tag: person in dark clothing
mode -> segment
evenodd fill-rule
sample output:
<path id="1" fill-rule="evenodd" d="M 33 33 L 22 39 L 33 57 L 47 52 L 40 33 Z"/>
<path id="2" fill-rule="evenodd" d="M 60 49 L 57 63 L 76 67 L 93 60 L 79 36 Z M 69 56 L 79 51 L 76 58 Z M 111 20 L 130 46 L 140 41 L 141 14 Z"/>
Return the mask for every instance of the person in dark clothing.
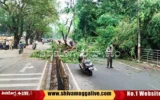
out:
<path id="1" fill-rule="evenodd" d="M 110 68 L 113 68 L 112 64 L 113 54 L 113 46 L 111 45 L 106 49 L 107 59 L 107 67 L 108 69 L 110 64 Z"/>
<path id="2" fill-rule="evenodd" d="M 6 50 L 10 49 L 9 48 L 9 40 L 6 40 Z"/>
<path id="3" fill-rule="evenodd" d="M 3 45 L 3 49 L 6 49 L 6 39 L 4 39 Z"/>
<path id="4" fill-rule="evenodd" d="M 1 40 L 0 43 L 0 49 L 3 49 L 3 45 Z"/>

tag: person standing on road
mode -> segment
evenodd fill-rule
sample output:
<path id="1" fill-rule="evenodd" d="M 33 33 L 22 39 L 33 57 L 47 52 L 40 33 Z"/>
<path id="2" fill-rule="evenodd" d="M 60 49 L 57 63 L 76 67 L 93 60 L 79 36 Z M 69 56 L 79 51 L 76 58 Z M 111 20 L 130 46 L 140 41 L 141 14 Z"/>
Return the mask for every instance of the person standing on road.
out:
<path id="1" fill-rule="evenodd" d="M 10 38 L 9 43 L 9 49 L 12 50 L 12 40 Z"/>
<path id="2" fill-rule="evenodd" d="M 4 39 L 3 44 L 3 49 L 6 49 L 6 39 Z"/>
<path id="3" fill-rule="evenodd" d="M 0 43 L 0 49 L 3 49 L 3 44 L 1 40 Z"/>
<path id="4" fill-rule="evenodd" d="M 113 68 L 112 64 L 113 54 L 113 45 L 112 44 L 106 49 L 107 59 L 107 67 L 108 69 L 110 64 L 110 68 Z"/>
<path id="5" fill-rule="evenodd" d="M 6 43 L 6 48 L 8 51 L 9 47 L 9 40 L 7 40 Z"/>

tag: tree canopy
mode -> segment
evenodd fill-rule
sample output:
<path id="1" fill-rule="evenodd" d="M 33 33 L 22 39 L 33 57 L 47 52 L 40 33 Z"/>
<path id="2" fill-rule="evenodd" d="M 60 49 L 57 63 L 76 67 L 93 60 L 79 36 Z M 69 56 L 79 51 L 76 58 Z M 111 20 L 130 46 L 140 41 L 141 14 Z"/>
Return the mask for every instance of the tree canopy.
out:
<path id="1" fill-rule="evenodd" d="M 138 33 L 138 27 L 140 28 L 142 49 L 147 49 L 145 48 L 154 49 L 160 49 L 160 1 L 158 0 L 97 0 L 97 3 L 92 0 L 77 0 L 76 7 L 76 17 L 74 26 L 75 28 L 73 38 L 77 41 L 78 39 L 78 41 L 83 38 L 94 38 L 94 40 L 98 41 L 98 48 L 102 48 L 100 49 L 103 50 L 111 43 L 113 43 L 116 49 L 126 53 L 133 57 L 136 57 L 137 53 L 136 49 L 138 45 L 137 41 Z M 139 22 L 139 27 L 138 24 L 138 20 Z"/>
<path id="2" fill-rule="evenodd" d="M 51 33 L 51 29 L 49 29 L 49 24 L 54 23 L 58 18 L 58 13 L 55 6 L 56 6 L 56 1 L 54 0 L 11 0 L 0 0 L 0 22 L 2 25 L 3 26 L 8 28 L 11 34 L 12 33 L 13 33 L 15 38 L 15 42 L 18 41 L 23 34 L 23 32 L 25 32 L 27 33 L 26 38 L 27 41 L 29 37 L 30 38 L 33 39 L 33 38 L 40 39 L 38 38 L 43 36 L 41 35 L 50 31 Z M 15 46 L 18 44 L 16 43 L 14 44 L 16 44 Z"/>

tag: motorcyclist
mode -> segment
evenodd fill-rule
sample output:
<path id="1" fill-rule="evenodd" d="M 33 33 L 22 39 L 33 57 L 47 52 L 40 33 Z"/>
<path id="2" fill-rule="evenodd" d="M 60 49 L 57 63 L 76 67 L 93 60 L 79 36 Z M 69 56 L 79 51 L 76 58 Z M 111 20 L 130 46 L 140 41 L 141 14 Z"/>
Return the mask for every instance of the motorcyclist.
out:
<path id="1" fill-rule="evenodd" d="M 35 44 L 38 44 L 38 41 L 36 40 L 35 39 L 33 43 Z"/>
<path id="2" fill-rule="evenodd" d="M 25 42 L 24 38 L 22 36 L 19 42 L 19 48 L 24 48 Z"/>
<path id="3" fill-rule="evenodd" d="M 80 66 L 82 66 L 83 69 L 83 61 L 84 61 L 86 57 L 84 55 L 84 50 L 82 50 L 79 56 L 79 60 L 78 58 Z"/>
<path id="4" fill-rule="evenodd" d="M 36 46 L 38 43 L 38 41 L 36 40 L 34 40 L 32 47 Z"/>

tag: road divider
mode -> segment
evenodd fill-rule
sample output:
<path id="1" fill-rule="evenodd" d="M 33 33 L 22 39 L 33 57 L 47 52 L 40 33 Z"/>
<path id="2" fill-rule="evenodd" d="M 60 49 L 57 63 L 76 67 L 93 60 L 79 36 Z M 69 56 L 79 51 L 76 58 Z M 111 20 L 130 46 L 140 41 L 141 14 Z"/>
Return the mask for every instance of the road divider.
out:
<path id="1" fill-rule="evenodd" d="M 66 71 L 64 67 L 64 64 L 61 59 L 58 53 L 58 52 L 59 51 L 55 52 L 55 54 L 53 58 L 53 59 L 52 63 L 53 61 L 52 65 L 51 80 L 51 85 L 52 87 L 55 83 L 54 82 L 55 76 L 54 78 L 55 74 L 55 73 L 52 73 L 55 72 L 56 69 L 56 71 L 57 75 L 56 73 L 57 78 L 58 86 L 58 90 L 69 90 L 69 76 Z"/>

